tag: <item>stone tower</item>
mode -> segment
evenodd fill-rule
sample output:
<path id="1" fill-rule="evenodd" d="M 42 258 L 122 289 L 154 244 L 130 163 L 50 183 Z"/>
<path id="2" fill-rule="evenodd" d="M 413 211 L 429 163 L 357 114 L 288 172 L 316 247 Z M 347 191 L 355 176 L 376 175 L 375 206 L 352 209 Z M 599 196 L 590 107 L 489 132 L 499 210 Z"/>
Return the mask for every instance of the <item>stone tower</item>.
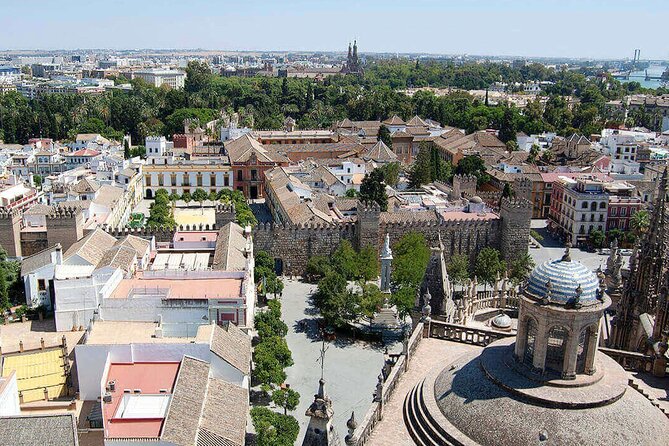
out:
<path id="1" fill-rule="evenodd" d="M 465 196 L 471 197 L 476 195 L 477 178 L 472 175 L 462 175 L 458 174 L 453 177 L 453 195 L 452 199 L 455 200 L 459 199 Z"/>
<path id="2" fill-rule="evenodd" d="M 236 211 L 234 203 L 228 204 L 217 204 L 215 208 L 215 224 L 217 229 L 220 229 L 228 223 L 236 221 Z"/>
<path id="3" fill-rule="evenodd" d="M 318 393 L 314 396 L 314 400 L 305 413 L 310 419 L 304 439 L 302 443 L 303 446 L 323 446 L 342 445 L 341 441 L 336 432 L 332 424 L 332 420 L 334 413 L 332 406 L 332 402 L 325 392 L 324 387 L 325 382 L 322 377 L 319 381 Z"/>
<path id="4" fill-rule="evenodd" d="M 532 202 L 532 182 L 529 178 L 525 177 L 517 177 L 514 181 L 513 190 L 515 194 L 515 198 L 518 199 L 522 198 Z"/>
<path id="5" fill-rule="evenodd" d="M 532 203 L 524 198 L 516 199 L 502 198 L 500 208 L 501 225 L 500 232 L 500 250 L 505 260 L 512 260 L 527 252 L 530 233 L 530 227 L 532 212 Z"/>
<path id="6" fill-rule="evenodd" d="M 7 253 L 8 257 L 18 257 L 22 256 L 20 239 L 21 221 L 22 220 L 21 215 L 17 210 L 0 208 L 0 245 Z"/>
<path id="7" fill-rule="evenodd" d="M 77 207 L 56 207 L 46 216 L 47 236 L 48 246 L 54 246 L 57 242 L 61 244 L 63 251 L 67 251 L 70 247 L 84 236 L 83 230 L 84 222 L 83 214 L 81 209 Z"/>
<path id="8" fill-rule="evenodd" d="M 384 245 L 380 256 L 381 264 L 381 273 L 380 290 L 385 293 L 390 293 L 391 271 L 391 264 L 393 259 L 392 252 L 390 245 L 390 238 L 388 233 L 386 233 Z"/>
<path id="9" fill-rule="evenodd" d="M 366 246 L 371 246 L 376 249 L 378 249 L 379 241 L 379 224 L 381 211 L 378 203 L 374 202 L 368 203 L 358 202 L 357 240 L 358 244 L 358 248 L 362 248 Z"/>

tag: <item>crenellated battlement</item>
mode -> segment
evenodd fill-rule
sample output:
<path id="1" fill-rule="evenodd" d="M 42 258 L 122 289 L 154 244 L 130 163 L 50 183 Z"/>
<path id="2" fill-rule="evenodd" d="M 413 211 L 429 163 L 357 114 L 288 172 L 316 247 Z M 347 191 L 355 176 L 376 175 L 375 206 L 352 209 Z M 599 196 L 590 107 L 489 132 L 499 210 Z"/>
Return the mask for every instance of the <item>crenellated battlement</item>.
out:
<path id="1" fill-rule="evenodd" d="M 76 218 L 80 215 L 82 215 L 82 211 L 81 208 L 74 206 L 54 206 L 50 212 L 45 215 L 47 220 L 54 219 L 67 219 Z"/>

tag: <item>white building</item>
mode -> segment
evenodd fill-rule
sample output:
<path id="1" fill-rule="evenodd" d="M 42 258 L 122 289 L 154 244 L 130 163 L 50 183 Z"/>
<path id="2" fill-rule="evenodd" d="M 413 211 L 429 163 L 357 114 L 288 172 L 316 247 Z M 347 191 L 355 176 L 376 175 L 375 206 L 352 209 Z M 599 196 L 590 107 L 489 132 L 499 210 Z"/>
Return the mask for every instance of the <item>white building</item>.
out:
<path id="1" fill-rule="evenodd" d="M 132 73 L 133 78 L 138 78 L 142 79 L 154 87 L 159 87 L 165 84 L 174 89 L 184 89 L 186 75 L 184 72 L 176 70 L 170 70 L 154 69 L 152 70 L 148 70 L 136 71 Z"/>

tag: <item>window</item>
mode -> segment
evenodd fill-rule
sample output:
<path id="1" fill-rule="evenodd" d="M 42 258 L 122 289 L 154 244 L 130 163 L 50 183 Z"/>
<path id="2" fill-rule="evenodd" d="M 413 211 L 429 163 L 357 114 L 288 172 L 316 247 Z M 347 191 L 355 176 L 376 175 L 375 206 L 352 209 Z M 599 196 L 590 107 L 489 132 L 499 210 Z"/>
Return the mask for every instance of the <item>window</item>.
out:
<path id="1" fill-rule="evenodd" d="M 614 208 L 611 208 L 611 216 L 616 216 L 617 214 L 618 209 L 616 207 L 612 207 Z"/>
<path id="2" fill-rule="evenodd" d="M 624 208 L 624 207 L 620 209 L 620 216 L 626 216 L 627 212 L 627 208 Z"/>
<path id="3" fill-rule="evenodd" d="M 582 209 L 587 209 L 588 207 L 588 203 L 584 201 L 581 206 Z"/>
<path id="4" fill-rule="evenodd" d="M 604 209 L 606 208 L 606 204 L 603 200 L 602 202 L 600 202 L 599 207 L 600 209 Z"/>
<path id="5" fill-rule="evenodd" d="M 197 173 L 196 178 L 197 186 L 199 187 L 203 186 L 203 176 L 201 173 Z"/>
<path id="6" fill-rule="evenodd" d="M 566 328 L 560 326 L 554 327 L 549 331 L 547 344 L 545 369 L 551 371 L 561 374 L 563 370 L 564 355 L 568 336 L 568 332 Z"/>
<path id="7" fill-rule="evenodd" d="M 210 181 L 209 185 L 212 186 L 216 186 L 216 175 L 212 173 L 211 175 L 210 173 Z"/>
<path id="8" fill-rule="evenodd" d="M 46 280 L 44 279 L 38 279 L 38 291 L 45 291 L 46 289 Z"/>
<path id="9" fill-rule="evenodd" d="M 243 181 L 243 172 L 242 170 L 238 170 L 237 173 L 237 181 Z"/>
<path id="10" fill-rule="evenodd" d="M 223 179 L 224 181 L 224 185 L 225 187 L 229 187 L 229 179 L 228 175 L 224 175 Z"/>
<path id="11" fill-rule="evenodd" d="M 257 181 L 258 179 L 258 177 L 257 170 L 253 169 L 252 171 L 251 169 L 251 177 L 252 181 Z"/>

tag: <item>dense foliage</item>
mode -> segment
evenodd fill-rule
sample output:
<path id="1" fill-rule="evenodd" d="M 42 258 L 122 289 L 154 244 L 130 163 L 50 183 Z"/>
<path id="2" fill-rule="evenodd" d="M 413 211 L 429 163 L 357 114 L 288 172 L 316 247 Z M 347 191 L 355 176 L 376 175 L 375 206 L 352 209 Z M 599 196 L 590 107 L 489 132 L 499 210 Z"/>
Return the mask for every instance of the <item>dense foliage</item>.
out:
<path id="1" fill-rule="evenodd" d="M 402 317 L 407 316 L 415 306 L 415 299 L 424 276 L 430 259 L 430 251 L 425 238 L 422 234 L 415 232 L 409 232 L 401 238 L 399 242 L 393 247 L 393 269 L 392 273 L 393 287 L 393 292 L 391 300 L 398 310 Z"/>
<path id="2" fill-rule="evenodd" d="M 240 112 L 241 125 L 252 125 L 258 128 L 280 128 L 286 116 L 293 116 L 300 128 L 322 128 L 346 117 L 356 120 L 385 119 L 395 114 L 407 119 L 415 114 L 470 131 L 488 128 L 498 129 L 504 141 L 514 139 L 515 131 L 534 133 L 548 129 L 565 135 L 577 131 L 586 134 L 596 133 L 607 123 L 621 122 L 624 116 L 613 116 L 605 101 L 622 98 L 624 94 L 640 92 L 659 94 L 666 93 L 667 89 L 645 90 L 637 83 L 623 84 L 609 77 L 603 80 L 584 70 L 557 70 L 536 64 L 515 68 L 498 63 L 470 63 L 458 64 L 448 61 L 435 61 L 416 63 L 410 61 L 384 60 L 369 63 L 364 76 L 332 76 L 320 84 L 308 79 L 222 77 L 212 74 L 207 65 L 199 62 L 189 63 L 185 90 L 173 90 L 166 86 L 155 88 L 138 79 L 132 81 L 132 91 L 114 90 L 101 95 L 49 94 L 30 100 L 15 92 L 0 93 L 0 138 L 9 143 L 25 143 L 31 137 L 43 136 L 58 139 L 70 139 L 78 132 L 96 132 L 118 140 L 127 133 L 140 142 L 149 134 L 171 135 L 183 131 L 183 119 L 192 119 L 201 124 L 219 116 L 219 110 Z M 464 89 L 485 89 L 496 81 L 510 82 L 543 81 L 555 82 L 546 89 L 549 98 L 545 107 L 538 101 L 531 101 L 524 111 L 505 104 L 489 106 L 464 92 L 455 91 L 440 97 L 429 91 L 418 91 L 411 97 L 397 90 L 413 86 L 452 87 Z M 656 120 L 653 114 L 644 109 L 628 115 L 629 123 L 654 127 Z M 580 101 L 572 107 L 564 97 L 575 96 Z M 380 138 L 387 140 L 383 130 Z"/>
<path id="3" fill-rule="evenodd" d="M 177 226 L 173 215 L 173 208 L 170 202 L 170 195 L 166 189 L 158 189 L 155 194 L 154 201 L 150 207 L 150 214 L 146 222 L 147 227 L 160 227 L 173 228 Z"/>
<path id="4" fill-rule="evenodd" d="M 20 263 L 16 261 L 12 261 L 8 260 L 6 251 L 0 246 L 0 311 L 4 311 L 14 305 L 17 305 L 25 302 L 23 285 L 20 276 Z"/>
<path id="5" fill-rule="evenodd" d="M 291 416 L 277 413 L 265 407 L 253 407 L 251 410 L 251 416 L 256 434 L 256 442 L 257 446 L 293 446 L 299 434 L 299 425 L 296 419 Z"/>
<path id="6" fill-rule="evenodd" d="M 277 300 L 269 300 L 267 310 L 257 313 L 255 322 L 259 340 L 253 351 L 253 359 L 255 366 L 253 370 L 253 379 L 267 388 L 271 388 L 272 385 L 280 385 L 286 380 L 285 368 L 293 364 L 292 355 L 285 339 L 287 327 L 281 319 L 281 303 Z"/>
<path id="7" fill-rule="evenodd" d="M 259 251 L 255 253 L 255 258 L 254 279 L 259 288 L 260 293 L 264 295 L 267 293 L 276 295 L 281 293 L 283 290 L 283 282 L 277 277 L 273 258 L 266 251 Z"/>
<path id="8" fill-rule="evenodd" d="M 365 247 L 356 252 L 349 241 L 344 240 L 330 258 L 322 256 L 314 256 L 307 263 L 307 278 L 311 280 L 318 280 L 318 288 L 313 297 L 314 304 L 328 325 L 338 327 L 358 320 L 362 317 L 371 318 L 383 303 L 383 297 L 377 286 L 367 282 L 377 277 L 379 272 L 377 254 L 373 248 Z M 353 290 L 347 286 L 347 281 L 358 281 L 358 290 Z"/>

